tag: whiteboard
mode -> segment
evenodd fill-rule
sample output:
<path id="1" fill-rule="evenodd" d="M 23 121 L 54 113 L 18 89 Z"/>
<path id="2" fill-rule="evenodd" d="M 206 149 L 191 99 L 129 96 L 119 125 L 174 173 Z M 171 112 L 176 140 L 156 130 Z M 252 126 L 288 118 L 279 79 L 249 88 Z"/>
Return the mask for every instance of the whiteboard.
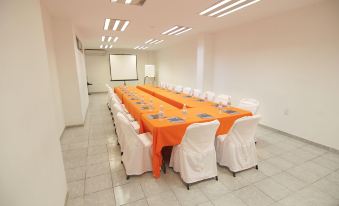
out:
<path id="1" fill-rule="evenodd" d="M 155 66 L 153 65 L 145 65 L 145 77 L 155 77 Z"/>
<path id="2" fill-rule="evenodd" d="M 115 54 L 111 54 L 109 57 L 110 65 L 110 69 L 111 79 L 112 81 L 133 80 L 138 80 L 137 69 L 137 59 L 136 55 Z"/>

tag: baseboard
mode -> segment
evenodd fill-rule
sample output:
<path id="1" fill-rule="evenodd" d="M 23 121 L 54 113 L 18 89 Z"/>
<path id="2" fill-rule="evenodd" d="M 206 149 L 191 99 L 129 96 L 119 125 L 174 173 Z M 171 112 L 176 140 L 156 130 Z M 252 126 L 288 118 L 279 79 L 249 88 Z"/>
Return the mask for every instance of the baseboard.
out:
<path id="1" fill-rule="evenodd" d="M 67 206 L 67 204 L 69 196 L 69 193 L 68 190 L 65 196 L 64 206 Z"/>
<path id="2" fill-rule="evenodd" d="M 320 148 L 324 149 L 328 151 L 338 153 L 339 155 L 339 150 L 334 148 L 317 143 L 310 140 L 308 140 L 298 136 L 284 132 L 280 130 L 273 128 L 263 124 L 258 124 L 261 126 L 267 129 L 269 129 L 273 131 L 289 137 L 306 143 L 313 145 Z"/>

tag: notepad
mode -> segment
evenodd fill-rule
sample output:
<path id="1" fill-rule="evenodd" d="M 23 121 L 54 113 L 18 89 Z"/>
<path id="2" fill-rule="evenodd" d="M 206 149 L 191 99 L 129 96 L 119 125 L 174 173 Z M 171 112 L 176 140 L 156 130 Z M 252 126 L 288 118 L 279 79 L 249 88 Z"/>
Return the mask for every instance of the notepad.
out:
<path id="1" fill-rule="evenodd" d="M 149 119 L 159 119 L 159 114 L 150 114 L 152 115 L 148 115 Z"/>
<path id="2" fill-rule="evenodd" d="M 178 117 L 170 117 L 172 118 L 168 118 L 168 121 L 172 123 L 180 123 L 184 122 L 184 120 Z"/>
<path id="3" fill-rule="evenodd" d="M 196 101 L 200 102 L 204 102 L 204 100 L 202 99 L 197 99 Z"/>
<path id="4" fill-rule="evenodd" d="M 139 100 L 136 98 L 130 98 L 130 100 Z"/>
<path id="5" fill-rule="evenodd" d="M 135 102 L 135 104 L 143 104 L 140 102 Z"/>
<path id="6" fill-rule="evenodd" d="M 201 114 L 197 114 L 197 116 L 203 119 L 213 118 L 214 117 L 206 113 L 199 113 Z"/>
<path id="7" fill-rule="evenodd" d="M 193 96 L 187 95 L 185 95 L 184 98 L 191 98 Z"/>
<path id="8" fill-rule="evenodd" d="M 225 110 L 222 112 L 229 114 L 238 114 L 239 112 L 232 110 Z"/>
<path id="9" fill-rule="evenodd" d="M 143 110 L 147 110 L 151 108 L 147 106 L 146 106 L 142 106 L 141 109 Z"/>

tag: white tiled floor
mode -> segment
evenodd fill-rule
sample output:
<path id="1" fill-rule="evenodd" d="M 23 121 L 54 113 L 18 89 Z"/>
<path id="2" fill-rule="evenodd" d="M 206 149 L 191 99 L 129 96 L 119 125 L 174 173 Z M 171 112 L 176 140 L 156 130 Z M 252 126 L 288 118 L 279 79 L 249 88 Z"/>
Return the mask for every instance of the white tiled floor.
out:
<path id="1" fill-rule="evenodd" d="M 262 206 L 268 205 L 287 206 L 332 205 L 339 206 L 339 155 L 309 144 L 291 138 L 259 126 L 257 133 L 257 149 L 259 160 L 259 170 L 251 169 L 238 174 L 235 179 L 227 169 L 218 166 L 219 181 L 211 180 L 192 185 L 191 189 L 188 191 L 181 181 L 179 176 L 170 169 L 158 179 L 153 179 L 151 172 L 146 174 L 126 180 L 124 169 L 120 162 L 121 158 L 119 148 L 116 143 L 116 138 L 110 114 L 106 104 L 106 94 L 91 95 L 87 118 L 84 127 L 69 128 L 65 132 L 61 140 L 69 194 L 68 206 L 100 206 L 131 205 L 140 206 L 167 205 L 171 206 L 180 205 L 199 205 Z"/>

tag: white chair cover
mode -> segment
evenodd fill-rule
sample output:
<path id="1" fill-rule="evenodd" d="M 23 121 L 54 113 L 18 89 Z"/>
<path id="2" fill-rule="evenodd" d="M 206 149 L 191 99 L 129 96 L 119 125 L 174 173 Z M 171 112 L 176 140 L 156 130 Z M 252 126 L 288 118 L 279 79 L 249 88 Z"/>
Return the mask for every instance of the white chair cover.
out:
<path id="1" fill-rule="evenodd" d="M 175 86 L 174 90 L 177 92 L 182 92 L 183 88 L 184 87 L 180 85 L 176 85 L 178 86 Z"/>
<path id="2" fill-rule="evenodd" d="M 118 106 L 114 106 L 118 112 L 121 112 L 131 123 L 137 134 L 138 133 L 139 133 L 140 126 L 137 121 L 135 121 L 133 117 L 128 113 L 125 112 L 121 106 L 122 105 L 117 104 L 113 104 Z M 113 117 L 115 121 L 116 116 L 114 114 L 114 110 L 113 113 Z"/>
<path id="3" fill-rule="evenodd" d="M 214 121 L 202 123 L 196 123 L 192 124 L 187 128 L 184 136 L 182 140 L 181 144 L 173 147 L 172 153 L 170 161 L 170 167 L 173 167 L 174 171 L 179 172 L 182 178 L 185 183 L 191 183 L 205 179 L 216 177 L 217 175 L 216 153 L 214 143 L 217 129 L 220 124 L 218 120 L 214 120 Z"/>
<path id="4" fill-rule="evenodd" d="M 206 98 L 206 96 L 208 101 L 213 101 L 215 97 L 215 93 L 210 91 L 206 91 L 205 93 L 204 91 L 203 98 Z"/>
<path id="5" fill-rule="evenodd" d="M 107 105 L 109 108 L 110 110 L 111 107 L 110 102 L 111 98 L 111 94 L 113 91 L 111 87 L 107 84 L 105 84 L 105 85 L 107 89 Z"/>
<path id="6" fill-rule="evenodd" d="M 252 112 L 253 115 L 257 114 L 257 113 L 259 109 L 260 104 L 258 100 L 249 98 L 244 98 L 240 100 L 238 107 Z"/>
<path id="7" fill-rule="evenodd" d="M 199 98 L 201 97 L 201 90 L 197 89 L 194 89 L 193 92 L 193 96 Z"/>
<path id="8" fill-rule="evenodd" d="M 127 175 L 139 175 L 145 173 L 143 172 L 152 171 L 152 160 L 151 162 L 152 154 L 152 135 L 149 133 L 137 134 L 134 130 L 125 116 L 118 112 L 117 119 L 124 134 L 125 140 L 125 145 L 124 152 L 122 157 L 122 161 L 124 165 Z"/>
<path id="9" fill-rule="evenodd" d="M 192 89 L 189 87 L 184 87 L 183 89 L 183 93 L 188 95 L 192 95 Z"/>
<path id="10" fill-rule="evenodd" d="M 254 116 L 244 117 L 236 120 L 230 131 L 227 135 L 221 135 L 217 137 L 216 141 L 217 161 L 220 165 L 227 166 L 232 172 L 236 172 L 244 170 L 253 167 L 257 165 L 257 157 L 255 144 L 254 139 L 255 132 L 261 116 L 256 115 Z"/>
<path id="11" fill-rule="evenodd" d="M 228 95 L 221 94 L 223 95 L 218 95 L 214 100 L 214 102 L 218 104 L 221 103 L 221 104 L 226 106 L 231 97 Z"/>

